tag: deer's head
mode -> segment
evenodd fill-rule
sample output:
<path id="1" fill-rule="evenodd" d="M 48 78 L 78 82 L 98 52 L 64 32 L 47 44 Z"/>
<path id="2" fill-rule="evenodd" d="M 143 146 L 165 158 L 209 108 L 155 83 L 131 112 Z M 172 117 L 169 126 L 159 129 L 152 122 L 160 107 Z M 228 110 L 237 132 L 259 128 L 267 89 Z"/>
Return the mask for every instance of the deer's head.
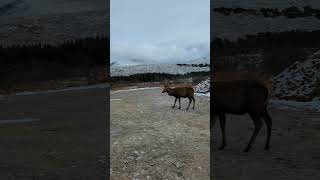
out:
<path id="1" fill-rule="evenodd" d="M 164 84 L 164 88 L 162 92 L 163 93 L 164 93 L 168 92 L 169 86 L 166 84 Z"/>
<path id="2" fill-rule="evenodd" d="M 163 93 L 169 92 L 168 91 L 169 87 L 168 82 L 167 80 L 164 80 L 163 84 L 164 88 L 162 92 Z"/>

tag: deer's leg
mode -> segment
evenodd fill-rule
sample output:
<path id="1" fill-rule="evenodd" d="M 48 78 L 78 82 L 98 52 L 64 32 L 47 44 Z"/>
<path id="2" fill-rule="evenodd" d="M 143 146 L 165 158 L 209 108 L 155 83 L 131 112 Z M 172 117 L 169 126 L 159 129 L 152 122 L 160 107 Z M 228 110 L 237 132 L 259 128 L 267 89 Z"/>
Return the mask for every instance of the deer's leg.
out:
<path id="1" fill-rule="evenodd" d="M 179 96 L 179 109 L 181 109 L 181 98 Z"/>
<path id="2" fill-rule="evenodd" d="M 216 120 L 216 115 L 213 115 L 211 119 L 210 117 L 210 130 L 214 127 Z"/>
<path id="3" fill-rule="evenodd" d="M 174 108 L 177 100 L 177 98 L 175 98 L 175 101 L 173 106 L 171 107 Z"/>
<path id="4" fill-rule="evenodd" d="M 247 146 L 244 150 L 244 152 L 248 152 L 251 148 L 251 147 L 255 140 L 263 124 L 260 118 L 260 115 L 252 114 L 250 112 L 250 115 L 254 123 L 255 127 L 254 131 L 250 140 Z"/>
<path id="5" fill-rule="evenodd" d="M 188 110 L 190 105 L 192 101 L 190 97 L 188 97 L 189 101 L 189 102 L 188 106 L 186 110 Z"/>
<path id="6" fill-rule="evenodd" d="M 219 118 L 220 124 L 222 135 L 222 143 L 220 147 L 219 146 L 219 150 L 223 150 L 226 145 L 226 138 L 225 129 L 226 121 L 226 117 L 224 113 L 220 114 L 219 113 Z"/>
<path id="7" fill-rule="evenodd" d="M 272 127 L 272 120 L 266 108 L 263 115 L 263 118 L 265 121 L 267 128 L 267 138 L 266 143 L 264 148 L 265 150 L 269 150 L 270 146 L 269 144 L 270 144 L 271 131 Z"/>
<path id="8" fill-rule="evenodd" d="M 195 100 L 194 96 L 191 97 L 193 101 L 193 110 L 195 106 Z"/>

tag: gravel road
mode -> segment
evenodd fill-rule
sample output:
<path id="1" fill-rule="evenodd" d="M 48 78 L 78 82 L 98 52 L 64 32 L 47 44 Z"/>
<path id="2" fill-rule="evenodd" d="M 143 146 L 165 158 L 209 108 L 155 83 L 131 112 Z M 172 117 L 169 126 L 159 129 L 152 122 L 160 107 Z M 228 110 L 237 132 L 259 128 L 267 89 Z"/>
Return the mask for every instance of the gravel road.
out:
<path id="1" fill-rule="evenodd" d="M 162 89 L 158 88 L 140 90 L 111 92 L 111 141 L 112 145 L 111 156 L 111 179 L 117 180 L 126 179 L 189 179 L 196 180 L 209 179 L 209 117 L 209 97 L 195 97 L 196 101 L 195 109 L 186 111 L 188 99 L 181 99 L 182 109 L 172 109 L 174 98 L 161 93 Z"/>
<path id="2" fill-rule="evenodd" d="M 250 153 L 243 153 L 242 151 L 246 146 L 253 131 L 254 126 L 252 121 L 248 115 L 241 116 L 227 115 L 226 129 L 228 147 L 222 151 L 217 150 L 221 142 L 221 133 L 218 121 L 215 125 L 212 136 L 213 151 L 212 156 L 213 165 L 211 170 L 214 180 L 256 180 L 254 179 L 264 180 L 276 179 L 283 180 L 313 180 L 320 179 L 320 154 L 320 136 L 319 132 L 320 128 L 320 113 L 309 111 L 299 111 L 279 109 L 270 106 L 270 114 L 273 119 L 273 126 L 271 140 L 271 147 L 270 151 L 263 150 L 266 138 L 266 129 L 265 124 L 262 128 Z"/>
<path id="3" fill-rule="evenodd" d="M 182 109 L 171 109 L 173 98 L 161 93 L 161 88 L 130 91 L 111 92 L 111 138 L 112 146 L 111 155 L 112 179 L 169 179 L 189 179 L 196 180 L 209 179 L 210 158 L 209 137 L 209 97 L 196 97 L 196 109 L 185 112 L 188 100 L 183 100 Z M 320 123 L 320 113 L 306 110 L 301 111 L 281 109 L 277 106 L 270 105 L 270 113 L 273 119 L 273 125 L 270 151 L 263 150 L 266 137 L 266 128 L 263 126 L 250 153 L 241 152 L 247 144 L 253 130 L 253 123 L 248 115 L 241 116 L 227 115 L 227 141 L 228 145 L 224 151 L 218 151 L 217 147 L 222 140 L 218 121 L 212 132 L 212 157 L 211 175 L 214 180 L 257 180 L 282 179 L 299 180 L 306 179 L 311 180 L 320 179 L 319 169 L 320 165 L 320 137 L 319 133 Z"/>

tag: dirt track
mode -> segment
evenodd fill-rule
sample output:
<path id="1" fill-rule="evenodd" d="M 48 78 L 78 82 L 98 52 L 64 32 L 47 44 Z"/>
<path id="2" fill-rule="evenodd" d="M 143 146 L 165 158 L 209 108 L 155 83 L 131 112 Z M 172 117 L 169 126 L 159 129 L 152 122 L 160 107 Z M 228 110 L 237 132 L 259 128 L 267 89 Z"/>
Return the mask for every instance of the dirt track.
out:
<path id="1" fill-rule="evenodd" d="M 161 94 L 161 89 L 148 89 L 135 91 L 123 91 L 111 93 L 111 137 L 112 146 L 111 155 L 112 179 L 189 179 L 196 180 L 209 179 L 209 101 L 208 97 L 196 97 L 196 109 L 186 112 L 187 100 L 183 100 L 182 109 L 171 109 L 174 98 Z M 320 179 L 320 158 L 319 154 L 320 150 L 320 114 L 315 112 L 286 110 L 280 109 L 270 106 L 270 113 L 273 119 L 273 125 L 270 151 L 263 150 L 266 137 L 266 128 L 263 126 L 250 153 L 241 152 L 247 144 L 253 130 L 253 123 L 249 116 L 237 116 L 231 115 L 227 116 L 227 141 L 228 145 L 224 151 L 218 151 L 217 147 L 221 141 L 219 123 L 217 122 L 213 131 L 212 178 L 216 180 L 249 180 L 258 179 L 262 180 L 279 179 L 301 180 L 306 179 Z"/>
<path id="2" fill-rule="evenodd" d="M 181 99 L 181 109 L 172 109 L 174 98 L 160 92 L 163 90 L 158 88 L 133 91 L 127 91 L 111 92 L 111 138 L 112 146 L 111 155 L 112 179 L 116 180 L 127 179 L 148 179 L 152 180 L 161 179 L 190 179 L 194 180 L 209 179 L 209 97 L 195 97 L 196 101 L 195 110 L 186 111 L 188 99 Z"/>
<path id="3" fill-rule="evenodd" d="M 213 142 L 214 147 L 213 156 L 213 179 L 218 180 L 252 180 L 256 179 L 263 180 L 277 179 L 304 180 L 313 180 L 320 179 L 320 136 L 319 132 L 320 128 L 320 114 L 313 112 L 274 109 L 270 109 L 270 113 L 273 119 L 273 125 L 271 141 L 271 149 L 269 152 L 263 150 L 266 138 L 266 128 L 264 124 L 258 136 L 251 152 L 247 153 L 241 152 L 246 146 L 253 131 L 253 123 L 249 116 L 227 116 L 226 130 L 227 134 L 227 141 L 228 145 L 224 151 L 218 151 L 217 148 L 221 142 L 220 123 L 216 123 L 213 134 Z"/>

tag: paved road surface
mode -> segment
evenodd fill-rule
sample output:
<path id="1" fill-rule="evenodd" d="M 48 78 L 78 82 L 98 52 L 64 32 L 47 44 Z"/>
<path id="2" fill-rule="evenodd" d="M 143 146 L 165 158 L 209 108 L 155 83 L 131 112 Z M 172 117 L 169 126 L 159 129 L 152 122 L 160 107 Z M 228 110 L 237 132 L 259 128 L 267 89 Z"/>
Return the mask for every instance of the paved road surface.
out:
<path id="1" fill-rule="evenodd" d="M 108 149 L 108 131 L 107 124 L 109 116 L 108 100 L 109 88 L 91 88 L 93 89 L 74 90 L 40 94 L 34 94 L 4 97 L 0 99 L 0 160 L 0 180 L 7 180 L 19 179 L 24 180 L 54 180 L 58 179 L 67 180 L 96 179 L 105 179 L 106 169 L 106 152 Z"/>

